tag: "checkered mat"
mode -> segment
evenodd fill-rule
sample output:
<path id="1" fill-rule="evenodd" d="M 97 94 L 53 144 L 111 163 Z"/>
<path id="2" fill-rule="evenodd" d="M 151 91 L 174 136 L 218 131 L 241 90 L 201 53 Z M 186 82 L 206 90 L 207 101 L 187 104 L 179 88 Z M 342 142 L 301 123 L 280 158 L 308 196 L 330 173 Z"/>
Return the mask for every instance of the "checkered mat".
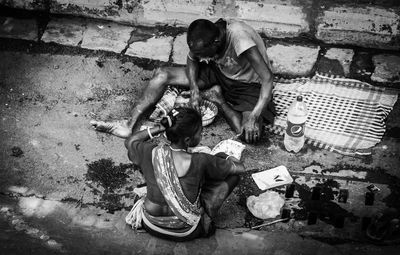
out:
<path id="1" fill-rule="evenodd" d="M 311 78 L 304 78 L 289 80 L 281 80 L 275 83 L 273 94 L 273 99 L 276 106 L 277 114 L 274 125 L 266 127 L 272 132 L 278 134 L 283 135 L 286 127 L 286 118 L 289 105 L 294 101 L 297 95 L 302 94 L 309 113 L 305 132 L 306 142 L 317 147 L 337 152 L 348 155 L 366 155 L 371 154 L 371 148 L 380 142 L 385 131 L 386 127 L 385 121 L 393 107 L 398 97 L 398 93 L 384 88 L 376 87 L 366 83 L 350 79 L 330 77 L 318 74 Z"/>

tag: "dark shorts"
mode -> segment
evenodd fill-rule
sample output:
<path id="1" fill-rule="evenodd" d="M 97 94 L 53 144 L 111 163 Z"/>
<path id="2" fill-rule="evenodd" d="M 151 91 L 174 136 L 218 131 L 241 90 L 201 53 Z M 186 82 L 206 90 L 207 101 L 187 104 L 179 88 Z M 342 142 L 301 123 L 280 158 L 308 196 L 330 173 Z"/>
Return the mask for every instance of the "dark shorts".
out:
<path id="1" fill-rule="evenodd" d="M 208 86 L 218 85 L 221 86 L 223 95 L 226 101 L 231 105 L 234 110 L 239 112 L 252 111 L 258 101 L 260 93 L 261 87 L 260 83 L 246 83 L 230 79 L 223 75 L 216 65 L 213 63 L 208 64 L 201 62 L 199 66 L 199 79 L 203 81 Z M 262 118 L 269 123 L 273 123 L 276 113 L 274 105 L 272 99 L 262 112 Z"/>

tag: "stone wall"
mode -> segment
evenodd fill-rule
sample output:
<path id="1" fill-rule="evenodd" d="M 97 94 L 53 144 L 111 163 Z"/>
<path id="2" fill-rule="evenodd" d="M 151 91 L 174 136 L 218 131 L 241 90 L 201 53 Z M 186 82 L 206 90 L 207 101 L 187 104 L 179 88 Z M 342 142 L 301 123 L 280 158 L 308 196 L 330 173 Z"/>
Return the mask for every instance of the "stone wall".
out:
<path id="1" fill-rule="evenodd" d="M 247 1 L 234 0 L 0 0 L 0 6 L 48 12 L 52 14 L 64 14 L 103 19 L 131 25 L 143 25 L 148 26 L 165 25 L 185 28 L 193 19 L 204 18 L 214 20 L 220 17 L 241 19 L 254 27 L 264 36 L 268 38 L 310 38 L 324 43 L 342 45 L 351 45 L 372 48 L 395 50 L 400 49 L 400 1 L 394 0 L 254 0 Z"/>

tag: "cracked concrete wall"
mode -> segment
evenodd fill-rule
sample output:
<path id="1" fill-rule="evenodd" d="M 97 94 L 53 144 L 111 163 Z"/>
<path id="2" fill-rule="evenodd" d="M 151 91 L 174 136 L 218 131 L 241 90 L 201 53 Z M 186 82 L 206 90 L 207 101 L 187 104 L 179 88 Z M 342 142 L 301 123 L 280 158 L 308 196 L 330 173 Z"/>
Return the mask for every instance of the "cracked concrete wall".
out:
<path id="1" fill-rule="evenodd" d="M 369 1 L 365 0 L 253 0 L 246 1 L 240 0 L 0 0 L 0 6 L 30 10 L 44 11 L 54 14 L 65 14 L 109 20 L 126 24 L 151 26 L 164 25 L 186 28 L 191 21 L 198 18 L 204 18 L 215 20 L 220 17 L 240 19 L 250 24 L 265 37 L 274 38 L 309 38 L 324 43 L 340 45 L 353 45 L 362 47 L 395 50 L 400 49 L 400 1 L 386 0 Z"/>

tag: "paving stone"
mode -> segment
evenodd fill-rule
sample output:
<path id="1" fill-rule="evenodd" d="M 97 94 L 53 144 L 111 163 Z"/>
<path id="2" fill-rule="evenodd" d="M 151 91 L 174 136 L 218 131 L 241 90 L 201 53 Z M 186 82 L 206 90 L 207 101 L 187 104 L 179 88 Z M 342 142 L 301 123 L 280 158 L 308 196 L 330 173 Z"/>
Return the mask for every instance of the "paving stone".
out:
<path id="1" fill-rule="evenodd" d="M 338 60 L 343 68 L 344 72 L 344 73 L 347 77 L 348 73 L 349 75 L 351 62 L 352 60 L 354 55 L 354 51 L 351 49 L 331 48 L 329 49 L 328 49 L 324 56 L 326 58 L 334 60 Z"/>
<path id="2" fill-rule="evenodd" d="M 169 58 L 171 52 L 173 37 L 169 36 L 164 36 L 160 37 L 153 37 L 145 41 L 139 42 L 135 42 L 130 45 L 126 52 L 126 55 L 137 57 L 145 58 L 163 61 L 168 62 Z"/>
<path id="3" fill-rule="evenodd" d="M 83 34 L 83 38 L 81 47 L 84 48 L 95 50 L 113 51 L 114 52 L 119 53 L 124 50 L 127 45 L 128 40 L 130 39 L 133 28 L 132 27 L 109 22 L 97 22 L 93 23 L 89 23 L 87 27 Z"/>
<path id="4" fill-rule="evenodd" d="M 86 23 L 84 20 L 72 19 L 56 19 L 50 21 L 47 26 L 45 31 L 41 39 L 43 41 L 47 43 L 50 42 L 54 42 L 59 44 L 73 46 L 77 46 L 83 38 L 83 33 L 86 28 Z"/>
<path id="5" fill-rule="evenodd" d="M 17 19 L 10 17 L 0 17 L 0 37 L 5 38 L 21 39 L 28 40 L 36 41 L 38 38 L 38 28 L 37 23 L 35 19 Z"/>
<path id="6" fill-rule="evenodd" d="M 344 77 L 348 77 L 350 72 L 350 66 L 354 55 L 354 51 L 352 49 L 330 48 L 323 55 L 317 62 L 317 69 L 316 67 L 317 72 L 327 74 L 340 76 Z"/>
<path id="7" fill-rule="evenodd" d="M 186 26 L 190 24 L 193 20 L 200 18 L 210 18 L 214 13 L 214 7 L 213 0 L 202 0 L 190 1 L 190 3 L 186 0 L 166 0 L 162 1 L 156 0 L 147 0 L 142 4 L 143 8 L 144 17 L 145 23 L 153 24 L 160 23 L 173 25 L 178 26 Z"/>
<path id="8" fill-rule="evenodd" d="M 395 55 L 383 54 L 379 55 L 377 55 L 373 56 L 373 61 L 375 68 L 375 69 L 371 77 L 372 80 L 378 82 L 396 82 L 396 83 L 400 82 L 400 57 Z"/>
<path id="9" fill-rule="evenodd" d="M 332 7 L 323 11 L 321 15 L 317 18 L 317 29 L 316 38 L 328 43 L 343 44 L 350 44 L 359 46 L 370 47 L 394 49 L 398 49 L 400 45 L 399 41 L 395 42 L 393 41 L 400 36 L 399 30 L 400 28 L 399 24 L 400 16 L 392 9 L 386 9 L 375 7 L 358 7 L 343 6 L 339 7 Z"/>
<path id="10" fill-rule="evenodd" d="M 255 2 L 245 1 L 235 1 L 236 4 L 237 18 L 241 19 L 256 29 L 257 31 L 262 32 L 266 35 L 272 37 L 293 37 L 297 36 L 302 32 L 309 32 L 309 25 L 307 21 L 307 16 L 303 11 L 303 6 L 294 4 L 299 1 L 288 0 L 273 0 L 267 2 L 253 1 Z"/>
<path id="11" fill-rule="evenodd" d="M 316 62 L 319 52 L 320 47 L 309 47 L 305 46 L 289 45 L 277 44 L 267 48 L 267 53 L 272 65 L 273 72 L 276 74 L 279 74 L 291 76 L 305 76 L 311 73 L 313 67 Z"/>
<path id="12" fill-rule="evenodd" d="M 184 34 L 177 36 L 174 41 L 173 48 L 172 61 L 177 64 L 180 64 L 185 65 L 187 60 L 187 56 L 189 52 L 189 50 L 186 39 L 187 35 L 185 32 Z"/>

